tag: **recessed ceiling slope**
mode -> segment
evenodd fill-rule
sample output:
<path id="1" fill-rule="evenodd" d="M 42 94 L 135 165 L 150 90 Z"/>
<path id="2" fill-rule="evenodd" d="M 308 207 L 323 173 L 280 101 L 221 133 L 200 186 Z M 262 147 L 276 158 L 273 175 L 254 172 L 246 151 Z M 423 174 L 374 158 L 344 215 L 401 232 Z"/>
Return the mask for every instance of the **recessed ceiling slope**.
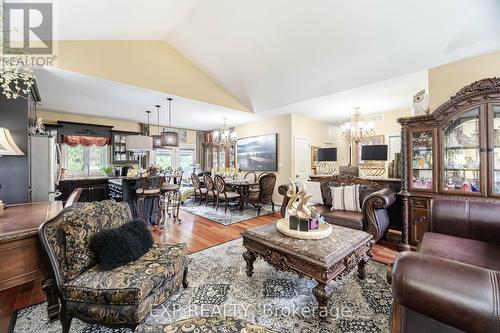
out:
<path id="1" fill-rule="evenodd" d="M 217 129 L 222 124 L 223 118 L 227 118 L 230 126 L 252 121 L 256 116 L 250 113 L 230 109 L 146 89 L 136 87 L 94 77 L 57 69 L 39 69 L 35 74 L 42 101 L 40 109 L 48 111 L 53 111 L 97 117 L 102 117 L 127 120 L 137 122 L 146 122 L 146 109 L 152 110 L 151 123 L 156 123 L 156 104 L 161 104 L 161 125 L 166 126 L 168 122 L 167 113 L 167 97 L 173 97 L 173 120 L 172 125 L 176 127 L 205 130 Z"/>

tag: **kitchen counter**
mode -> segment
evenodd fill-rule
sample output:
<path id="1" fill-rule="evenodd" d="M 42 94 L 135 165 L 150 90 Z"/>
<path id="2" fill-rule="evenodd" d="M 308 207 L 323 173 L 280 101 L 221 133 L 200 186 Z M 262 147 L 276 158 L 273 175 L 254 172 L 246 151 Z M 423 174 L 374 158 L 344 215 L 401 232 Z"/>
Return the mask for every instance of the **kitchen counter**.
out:
<path id="1" fill-rule="evenodd" d="M 87 180 L 98 180 L 103 179 L 101 180 L 118 179 L 135 180 L 139 179 L 139 177 L 119 176 L 106 176 L 103 175 L 99 176 L 80 176 L 64 178 L 60 179 L 60 182 L 70 181 Z"/>

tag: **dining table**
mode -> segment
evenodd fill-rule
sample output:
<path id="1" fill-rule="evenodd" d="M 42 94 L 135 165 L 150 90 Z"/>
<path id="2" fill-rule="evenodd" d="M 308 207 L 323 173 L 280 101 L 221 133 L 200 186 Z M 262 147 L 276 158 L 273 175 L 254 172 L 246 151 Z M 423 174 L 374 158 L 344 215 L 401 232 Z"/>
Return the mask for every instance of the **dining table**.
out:
<path id="1" fill-rule="evenodd" d="M 255 181 L 252 181 L 244 179 L 225 179 L 226 186 L 227 186 L 232 189 L 236 192 L 239 193 L 241 198 L 240 203 L 240 211 L 243 211 L 245 202 L 248 202 L 248 198 L 252 187 L 258 186 L 259 183 Z"/>

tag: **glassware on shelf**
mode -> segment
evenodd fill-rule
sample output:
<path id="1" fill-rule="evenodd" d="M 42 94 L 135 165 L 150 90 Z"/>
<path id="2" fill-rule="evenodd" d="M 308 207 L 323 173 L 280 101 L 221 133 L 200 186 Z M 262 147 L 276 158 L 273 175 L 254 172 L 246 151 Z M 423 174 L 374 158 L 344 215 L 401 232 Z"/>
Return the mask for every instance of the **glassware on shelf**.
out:
<path id="1" fill-rule="evenodd" d="M 445 191 L 464 192 L 479 192 L 480 188 L 479 184 L 480 164 L 479 119 L 479 109 L 475 109 L 461 114 L 456 120 L 451 123 L 445 131 L 444 164 L 445 173 L 443 181 L 444 181 L 443 187 Z"/>
<path id="2" fill-rule="evenodd" d="M 417 189 L 433 190 L 433 162 L 432 155 L 433 135 L 432 131 L 423 131 L 421 132 L 416 132 L 412 133 L 412 173 L 413 177 L 412 182 L 412 188 Z"/>
<path id="3" fill-rule="evenodd" d="M 493 192 L 499 194 L 500 192 L 500 106 L 494 106 L 493 109 L 493 160 L 494 158 L 493 167 L 493 177 L 494 181 L 493 188 Z"/>

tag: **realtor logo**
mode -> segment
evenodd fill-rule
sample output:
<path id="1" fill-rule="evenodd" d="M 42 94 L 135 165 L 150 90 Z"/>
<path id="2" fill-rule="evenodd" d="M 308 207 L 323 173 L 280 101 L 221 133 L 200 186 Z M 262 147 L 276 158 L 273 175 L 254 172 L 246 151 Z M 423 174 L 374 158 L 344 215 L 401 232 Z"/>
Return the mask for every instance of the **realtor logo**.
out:
<path id="1" fill-rule="evenodd" d="M 53 8 L 52 3 L 28 3 L 4 2 L 2 14 L 3 26 L 3 54 L 51 54 L 53 50 Z"/>

